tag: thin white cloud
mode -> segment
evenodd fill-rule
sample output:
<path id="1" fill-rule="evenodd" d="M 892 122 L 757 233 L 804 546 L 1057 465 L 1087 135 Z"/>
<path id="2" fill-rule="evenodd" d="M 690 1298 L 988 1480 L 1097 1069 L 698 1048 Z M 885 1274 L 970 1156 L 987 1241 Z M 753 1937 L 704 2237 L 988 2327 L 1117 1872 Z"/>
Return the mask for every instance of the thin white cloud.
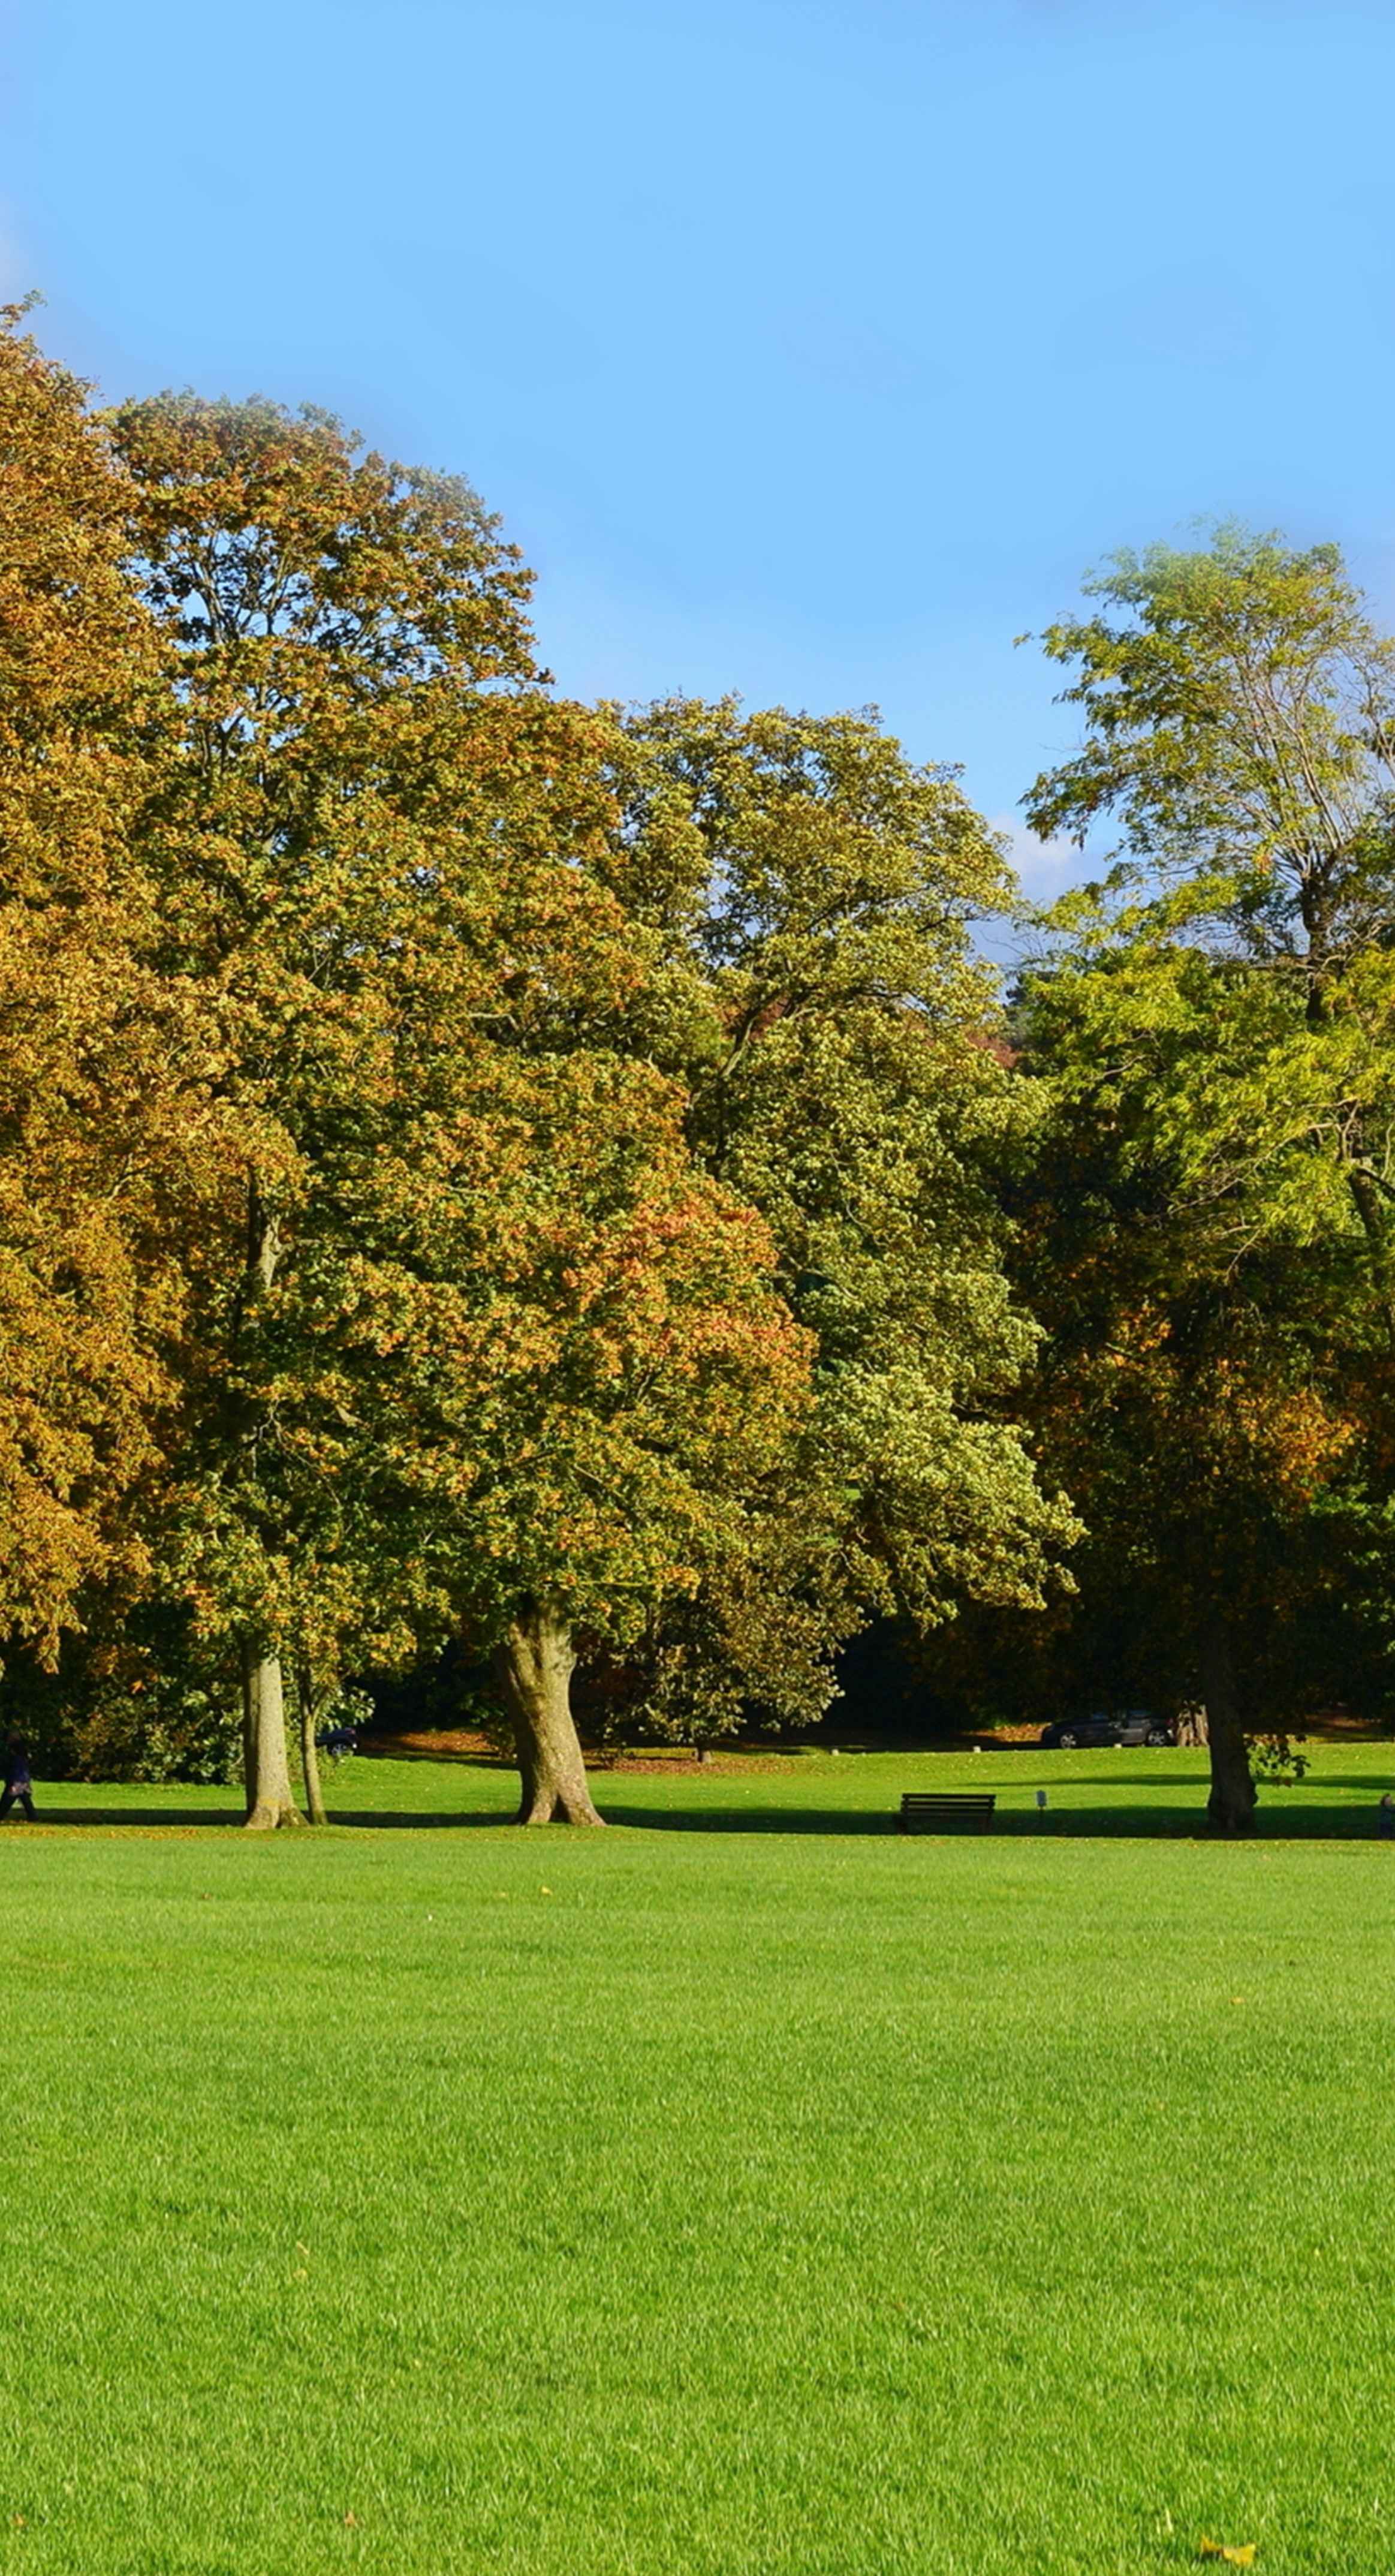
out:
<path id="1" fill-rule="evenodd" d="M 1029 902 L 1041 905 L 1052 903 L 1074 883 L 1084 882 L 1090 874 L 1090 864 L 1083 852 L 1064 835 L 1043 841 L 1011 813 L 989 817 L 991 827 L 1008 842 L 1010 863 Z"/>
<path id="2" fill-rule="evenodd" d="M 990 827 L 1007 843 L 1007 855 L 1027 904 L 1048 907 L 1072 885 L 1086 881 L 1091 873 L 1088 859 L 1073 843 L 1060 836 L 1044 842 L 1029 830 L 1014 813 L 989 816 Z M 974 939 L 981 955 L 1009 976 L 1050 947 L 1049 937 L 1027 923 L 1001 918 L 978 923 Z"/>

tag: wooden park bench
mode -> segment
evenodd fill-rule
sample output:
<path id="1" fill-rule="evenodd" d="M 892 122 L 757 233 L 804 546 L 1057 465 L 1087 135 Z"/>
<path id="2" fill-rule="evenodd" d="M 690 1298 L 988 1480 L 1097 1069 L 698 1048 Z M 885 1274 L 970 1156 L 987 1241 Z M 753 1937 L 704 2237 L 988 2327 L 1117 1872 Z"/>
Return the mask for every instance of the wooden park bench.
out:
<path id="1" fill-rule="evenodd" d="M 994 1793 L 905 1793 L 901 1801 L 899 1828 L 902 1833 L 941 1833 L 949 1831 L 988 1831 L 992 1825 L 996 1801 Z"/>

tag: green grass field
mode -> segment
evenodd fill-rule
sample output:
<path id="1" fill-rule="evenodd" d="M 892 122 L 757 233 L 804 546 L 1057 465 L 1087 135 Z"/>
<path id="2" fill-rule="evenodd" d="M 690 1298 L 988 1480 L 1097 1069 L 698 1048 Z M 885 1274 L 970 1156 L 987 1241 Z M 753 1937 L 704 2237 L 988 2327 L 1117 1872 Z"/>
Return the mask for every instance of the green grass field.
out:
<path id="1" fill-rule="evenodd" d="M 602 1776 L 609 1835 L 498 1831 L 511 1784 L 500 1769 L 359 1760 L 330 1784 L 336 1813 L 400 1822 L 264 1840 L 188 1827 L 230 1812 L 219 1791 L 55 1789 L 42 1806 L 88 1823 L 0 1833 L 5 1948 L 0 2568 L 53 2576 L 620 2576 L 1135 2575 L 1194 2563 L 1201 2535 L 1257 2545 L 1260 2575 L 1394 2564 L 1395 1847 L 1373 1841 L 1374 1798 L 1395 1774 L 1395 1747 L 1325 1750 L 1309 1783 L 1265 1798 L 1263 1837 L 1233 1849 L 1196 1840 L 1201 1765 L 1181 1754 L 794 1757 L 776 1773 Z M 903 1841 L 884 1828 L 897 1790 L 930 1783 L 996 1786 L 1011 1834 Z"/>

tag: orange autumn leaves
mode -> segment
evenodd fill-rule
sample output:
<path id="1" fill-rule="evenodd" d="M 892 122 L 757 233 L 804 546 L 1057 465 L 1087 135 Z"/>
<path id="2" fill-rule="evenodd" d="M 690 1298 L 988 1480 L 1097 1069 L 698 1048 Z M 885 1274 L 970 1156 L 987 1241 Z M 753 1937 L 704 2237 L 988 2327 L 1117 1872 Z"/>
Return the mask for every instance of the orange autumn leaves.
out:
<path id="1" fill-rule="evenodd" d="M 155 1458 L 152 1419 L 168 1389 L 158 1347 L 181 1297 L 166 1208 L 179 1156 L 175 1053 L 153 1037 L 158 1008 L 144 951 L 151 906 L 130 834 L 144 788 L 143 741 L 156 663 L 153 636 L 119 569 L 124 532 L 118 479 L 82 408 L 82 389 L 40 358 L 10 317 L 0 342 L 0 1202 L 0 1627 L 50 1653 L 80 1585 L 94 1575 L 136 1570 L 141 1550 L 118 1505 Z"/>

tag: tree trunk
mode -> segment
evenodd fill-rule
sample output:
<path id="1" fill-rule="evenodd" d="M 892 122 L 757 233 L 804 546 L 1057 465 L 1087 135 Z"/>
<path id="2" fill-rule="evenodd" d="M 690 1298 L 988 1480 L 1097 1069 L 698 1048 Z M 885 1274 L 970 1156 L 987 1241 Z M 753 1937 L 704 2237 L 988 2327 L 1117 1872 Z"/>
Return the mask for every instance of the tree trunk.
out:
<path id="1" fill-rule="evenodd" d="M 1177 1718 L 1177 1740 L 1179 1745 L 1195 1748 L 1205 1747 L 1209 1740 L 1209 1726 L 1205 1703 L 1192 1702 L 1182 1707 Z"/>
<path id="2" fill-rule="evenodd" d="M 255 1757 L 251 1694 L 246 1649 L 243 1648 L 241 1663 L 242 1697 L 242 1742 L 244 1785 L 249 1791 L 255 1768 Z"/>
<path id="3" fill-rule="evenodd" d="M 281 1663 L 260 1638 L 244 1636 L 241 1643 L 246 1828 L 264 1830 L 305 1822 L 295 1806 L 288 1768 Z M 246 1264 L 233 1315 L 232 1352 L 235 1363 L 239 1358 L 245 1315 L 273 1288 L 281 1244 L 279 1220 L 264 1198 L 255 1172 L 248 1174 Z M 248 1427 L 243 1398 L 235 1400 L 235 1428 L 244 1438 Z"/>
<path id="4" fill-rule="evenodd" d="M 570 1708 L 569 1683 L 575 1660 L 569 1627 L 548 1605 L 529 1601 L 510 1624 L 494 1653 L 494 1667 L 513 1725 L 522 1792 L 518 1823 L 541 1824 L 556 1820 L 595 1827 L 604 1824 L 591 1800 L 582 1754 Z"/>
<path id="5" fill-rule="evenodd" d="M 268 1830 L 284 1825 L 301 1825 L 304 1821 L 295 1806 L 288 1766 L 281 1667 L 279 1659 L 252 1639 L 244 1639 L 242 1647 L 244 1726 L 248 1757 L 246 1779 L 247 1829 Z"/>
<path id="6" fill-rule="evenodd" d="M 329 1821 L 324 1804 L 316 1738 L 318 1700 L 314 1689 L 312 1671 L 308 1665 L 301 1663 L 295 1667 L 296 1693 L 301 1761 L 309 1820 L 312 1825 L 324 1825 Z"/>
<path id="7" fill-rule="evenodd" d="M 1201 1638 L 1201 1665 L 1208 1729 L 1211 1775 L 1208 1817 L 1216 1829 L 1229 1835 L 1253 1832 L 1256 1801 L 1247 1741 L 1236 1696 L 1228 1632 L 1220 1611 L 1211 1611 Z"/>

